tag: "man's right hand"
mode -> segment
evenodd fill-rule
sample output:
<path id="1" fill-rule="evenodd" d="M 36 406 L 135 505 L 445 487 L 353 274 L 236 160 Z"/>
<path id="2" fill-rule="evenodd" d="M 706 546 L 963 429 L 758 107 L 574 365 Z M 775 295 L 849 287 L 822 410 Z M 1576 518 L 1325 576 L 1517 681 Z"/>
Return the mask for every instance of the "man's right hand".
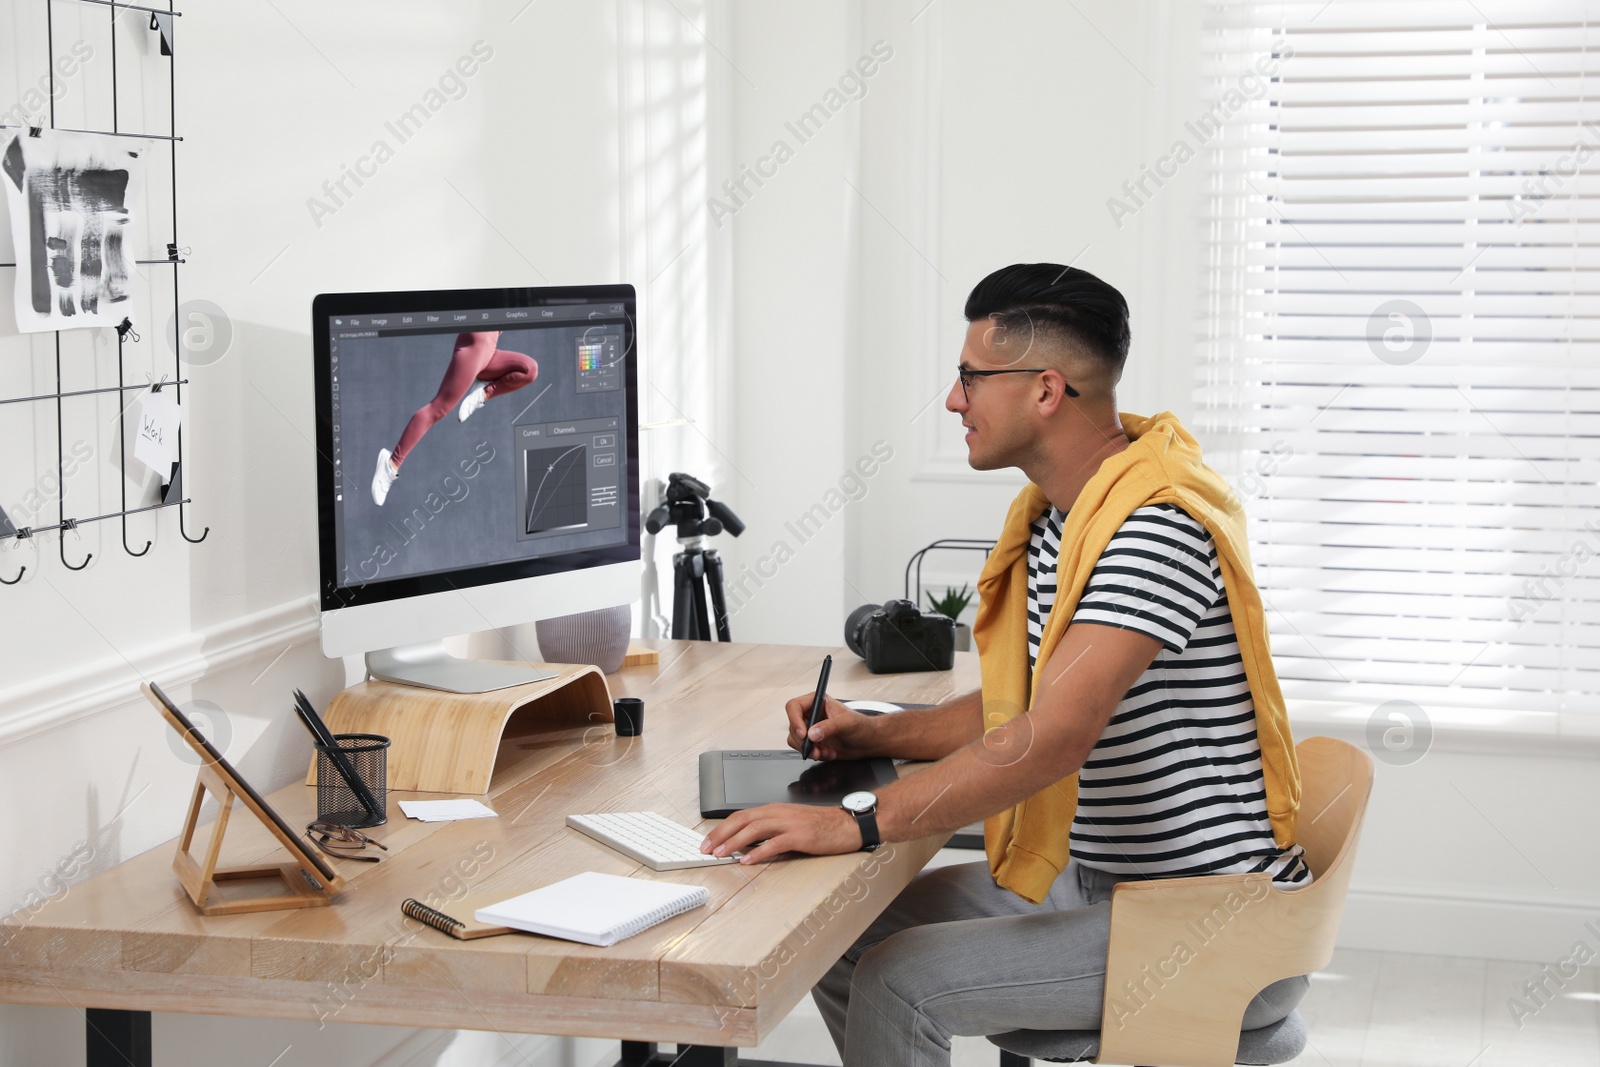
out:
<path id="1" fill-rule="evenodd" d="M 811 754 L 817 760 L 852 759 L 865 758 L 874 754 L 871 750 L 873 717 L 853 710 L 831 697 L 824 696 L 824 717 L 813 727 Z M 785 704 L 789 725 L 787 741 L 790 748 L 801 751 L 814 694 L 808 692 L 791 699 Z"/>

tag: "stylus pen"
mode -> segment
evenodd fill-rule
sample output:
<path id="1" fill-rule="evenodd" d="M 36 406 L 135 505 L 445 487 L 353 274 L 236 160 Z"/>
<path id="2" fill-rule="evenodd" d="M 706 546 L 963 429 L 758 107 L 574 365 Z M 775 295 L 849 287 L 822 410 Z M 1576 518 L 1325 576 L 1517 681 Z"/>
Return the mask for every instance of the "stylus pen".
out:
<path id="1" fill-rule="evenodd" d="M 810 738 L 811 729 L 821 720 L 827 684 L 831 670 L 832 654 L 825 656 L 822 664 L 817 686 L 811 707 L 804 740 L 802 744 L 801 753 L 803 759 L 811 759 L 812 744 Z"/>
<path id="2" fill-rule="evenodd" d="M 292 692 L 297 710 L 318 744 L 331 748 L 337 748 L 337 743 L 335 738 L 302 690 L 295 688 Z"/>
<path id="3" fill-rule="evenodd" d="M 369 814 L 375 818 L 383 815 L 373 794 L 348 761 L 337 740 L 303 692 L 297 688 L 293 692 L 296 710 L 317 744 L 327 753 L 330 761 Z"/>

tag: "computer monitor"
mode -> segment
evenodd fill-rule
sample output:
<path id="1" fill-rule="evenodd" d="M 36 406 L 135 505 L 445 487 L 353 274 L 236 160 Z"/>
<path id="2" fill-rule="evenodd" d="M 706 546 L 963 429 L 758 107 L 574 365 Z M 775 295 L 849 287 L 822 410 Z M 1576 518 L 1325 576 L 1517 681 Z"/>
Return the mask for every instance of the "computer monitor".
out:
<path id="1" fill-rule="evenodd" d="M 374 678 L 458 692 L 484 692 L 552 676 L 549 671 L 458 659 L 445 653 L 444 638 L 635 601 L 641 574 L 635 292 L 629 284 L 317 295 L 313 303 L 318 469 L 321 642 L 329 657 L 363 653 Z"/>

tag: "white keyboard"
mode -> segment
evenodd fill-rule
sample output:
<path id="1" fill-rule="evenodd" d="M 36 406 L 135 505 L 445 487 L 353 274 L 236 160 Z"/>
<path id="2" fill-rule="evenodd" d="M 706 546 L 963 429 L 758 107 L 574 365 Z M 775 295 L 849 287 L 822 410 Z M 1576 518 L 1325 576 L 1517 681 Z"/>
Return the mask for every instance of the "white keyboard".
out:
<path id="1" fill-rule="evenodd" d="M 568 814 L 566 824 L 657 871 L 664 871 L 736 862 L 736 856 L 717 857 L 698 850 L 704 835 L 653 812 L 614 812 L 589 814 Z"/>

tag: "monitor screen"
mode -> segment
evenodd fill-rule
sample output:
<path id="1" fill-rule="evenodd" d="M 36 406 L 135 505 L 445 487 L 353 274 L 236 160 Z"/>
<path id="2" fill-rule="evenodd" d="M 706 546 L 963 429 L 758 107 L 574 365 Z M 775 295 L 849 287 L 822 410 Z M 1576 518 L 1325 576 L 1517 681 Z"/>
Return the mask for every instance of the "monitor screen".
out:
<path id="1" fill-rule="evenodd" d="M 631 285 L 321 295 L 314 300 L 322 608 L 328 610 L 640 559 L 635 295 Z"/>

